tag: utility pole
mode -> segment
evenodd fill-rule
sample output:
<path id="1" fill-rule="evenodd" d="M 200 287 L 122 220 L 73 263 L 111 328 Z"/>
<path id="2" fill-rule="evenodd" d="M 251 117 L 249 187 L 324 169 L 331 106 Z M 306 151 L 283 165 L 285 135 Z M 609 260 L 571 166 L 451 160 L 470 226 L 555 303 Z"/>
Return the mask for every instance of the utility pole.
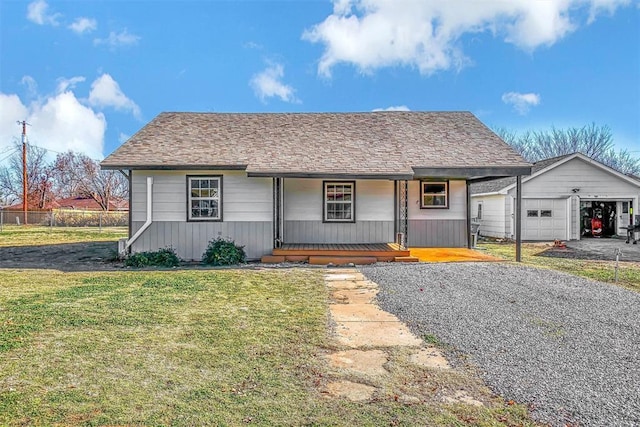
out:
<path id="1" fill-rule="evenodd" d="M 22 155 L 23 177 L 23 213 L 24 215 L 23 222 L 26 226 L 28 223 L 28 207 L 27 190 L 28 186 L 27 179 L 27 142 L 26 127 L 28 123 L 23 120 L 22 122 L 18 121 L 16 123 L 22 126 Z"/>

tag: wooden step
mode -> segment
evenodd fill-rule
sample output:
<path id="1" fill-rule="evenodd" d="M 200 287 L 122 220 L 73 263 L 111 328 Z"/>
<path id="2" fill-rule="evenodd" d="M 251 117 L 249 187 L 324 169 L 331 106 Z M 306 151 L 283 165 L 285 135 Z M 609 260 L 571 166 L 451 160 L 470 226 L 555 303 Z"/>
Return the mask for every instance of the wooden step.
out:
<path id="1" fill-rule="evenodd" d="M 419 262 L 419 258 L 411 256 L 398 256 L 393 260 L 396 262 Z"/>
<path id="2" fill-rule="evenodd" d="M 377 258 L 373 256 L 309 256 L 309 264 L 316 265 L 326 265 L 330 264 L 337 265 L 343 265 L 352 264 L 359 265 L 372 264 L 377 262 Z"/>
<path id="3" fill-rule="evenodd" d="M 307 255 L 285 255 L 285 260 L 288 262 L 308 262 L 309 258 L 309 256 Z"/>
<path id="4" fill-rule="evenodd" d="M 285 258 L 284 256 L 270 255 L 265 255 L 261 257 L 261 262 L 267 264 L 274 264 L 281 263 L 285 262 Z"/>
<path id="5" fill-rule="evenodd" d="M 273 249 L 273 255 L 282 256 L 337 256 L 341 257 L 344 256 L 367 257 L 386 257 L 407 256 L 411 255 L 409 250 L 347 250 L 325 249 Z"/>

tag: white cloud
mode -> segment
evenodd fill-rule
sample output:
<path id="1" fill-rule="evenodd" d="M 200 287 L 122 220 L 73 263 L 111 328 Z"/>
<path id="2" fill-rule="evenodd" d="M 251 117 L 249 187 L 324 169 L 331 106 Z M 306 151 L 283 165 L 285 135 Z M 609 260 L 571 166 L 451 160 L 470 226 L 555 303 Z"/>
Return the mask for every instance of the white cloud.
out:
<path id="1" fill-rule="evenodd" d="M 63 78 L 58 78 L 57 93 L 61 93 L 66 91 L 70 89 L 74 89 L 78 83 L 84 82 L 86 79 L 82 76 L 76 76 L 69 79 Z"/>
<path id="2" fill-rule="evenodd" d="M 117 32 L 111 31 L 108 37 L 102 39 L 98 38 L 94 39 L 94 45 L 106 45 L 111 48 L 115 48 L 121 46 L 133 45 L 137 44 L 140 39 L 140 37 L 134 34 L 129 33 L 127 29 L 121 30 L 123 31 Z"/>
<path id="3" fill-rule="evenodd" d="M 92 105 L 98 107 L 111 107 L 123 111 L 129 111 L 139 120 L 141 116 L 140 109 L 136 103 L 125 95 L 118 84 L 110 75 L 105 73 L 100 76 L 92 83 L 88 101 Z"/>
<path id="4" fill-rule="evenodd" d="M 531 93 L 526 93 L 526 94 L 514 92 L 509 92 L 502 95 L 502 100 L 505 104 L 509 104 L 513 106 L 516 111 L 521 115 L 526 115 L 529 111 L 532 106 L 536 106 L 540 104 L 541 99 L 539 94 Z"/>
<path id="5" fill-rule="evenodd" d="M 51 96 L 45 97 L 26 106 L 17 95 L 0 93 L 0 111 L 8 113 L 0 115 L 0 139 L 8 144 L 12 141 L 18 140 L 21 132 L 16 120 L 25 120 L 31 125 L 28 129 L 28 139 L 30 143 L 56 152 L 63 152 L 69 150 L 82 152 L 93 158 L 102 159 L 103 155 L 104 136 L 106 128 L 106 120 L 103 114 L 95 111 L 81 103 L 72 91 L 65 91 Z"/>
<path id="6" fill-rule="evenodd" d="M 275 97 L 279 97 L 282 101 L 296 103 L 300 101 L 294 96 L 295 90 L 291 86 L 284 84 L 281 80 L 284 76 L 284 67 L 280 64 L 275 63 L 269 65 L 265 70 L 253 76 L 250 81 L 250 85 L 254 90 L 255 94 L 264 102 L 266 98 Z"/>
<path id="7" fill-rule="evenodd" d="M 59 26 L 59 19 L 63 16 L 59 13 L 48 13 L 49 6 L 45 0 L 37 0 L 28 4 L 27 9 L 27 19 L 37 24 L 42 25 L 46 25 Z"/>
<path id="8" fill-rule="evenodd" d="M 464 34 L 488 32 L 525 50 L 531 51 L 541 46 L 550 46 L 579 27 L 579 16 L 585 7 L 589 7 L 590 21 L 603 12 L 613 13 L 619 6 L 629 3 L 629 0 L 577 0 L 533 1 L 529 0 L 489 1 L 450 0 L 444 1 L 386 0 L 334 0 L 334 11 L 324 21 L 306 30 L 301 37 L 306 40 L 324 45 L 325 49 L 318 66 L 318 74 L 330 78 L 332 69 L 336 64 L 345 63 L 354 65 L 362 72 L 367 73 L 381 67 L 400 66 L 416 67 L 422 74 L 430 74 L 439 70 L 460 69 L 471 61 L 461 52 L 460 39 Z"/>
<path id="9" fill-rule="evenodd" d="M 95 19 L 83 17 L 80 17 L 67 27 L 78 34 L 88 33 L 97 29 L 97 22 Z"/>
<path id="10" fill-rule="evenodd" d="M 403 105 L 398 105 L 400 106 L 390 106 L 386 108 L 377 108 L 372 110 L 373 112 L 388 111 L 411 111 L 407 106 Z"/>
<path id="11" fill-rule="evenodd" d="M 27 90 L 28 97 L 32 97 L 36 96 L 37 92 L 37 83 L 34 78 L 28 75 L 24 75 L 26 76 L 23 76 L 20 82 L 22 85 L 26 86 Z"/>

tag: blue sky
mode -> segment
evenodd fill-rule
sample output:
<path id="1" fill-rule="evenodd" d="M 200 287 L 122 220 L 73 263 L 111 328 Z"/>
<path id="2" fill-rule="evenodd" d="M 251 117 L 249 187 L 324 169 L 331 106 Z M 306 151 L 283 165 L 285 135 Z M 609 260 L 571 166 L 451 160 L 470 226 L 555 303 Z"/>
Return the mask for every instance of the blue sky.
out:
<path id="1" fill-rule="evenodd" d="M 470 110 L 489 126 L 521 131 L 594 124 L 610 126 L 617 147 L 640 157 L 640 5 L 629 0 L 497 1 L 342 0 L 328 1 L 19 1 L 0 1 L 0 162 L 21 132 L 16 120 L 28 120 L 29 142 L 56 152 L 75 149 L 100 160 L 162 111 L 246 112 L 296 112 L 371 111 L 377 109 L 407 109 L 417 111 Z"/>

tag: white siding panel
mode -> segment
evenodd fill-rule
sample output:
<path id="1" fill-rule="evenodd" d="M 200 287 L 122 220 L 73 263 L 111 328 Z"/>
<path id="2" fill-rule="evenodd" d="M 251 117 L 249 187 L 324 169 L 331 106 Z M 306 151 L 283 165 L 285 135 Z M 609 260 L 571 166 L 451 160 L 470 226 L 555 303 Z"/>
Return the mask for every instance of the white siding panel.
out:
<path id="1" fill-rule="evenodd" d="M 298 179 L 286 178 L 284 181 L 284 216 L 285 220 L 296 221 L 322 221 L 322 180 L 314 179 Z"/>
<path id="2" fill-rule="evenodd" d="M 356 183 L 356 219 L 359 221 L 394 221 L 394 181 L 366 180 L 358 180 Z"/>
<path id="3" fill-rule="evenodd" d="M 507 217 L 505 214 L 505 197 L 502 195 L 494 195 L 490 196 L 486 196 L 472 197 L 472 217 L 477 217 L 477 207 L 479 203 L 483 203 L 482 218 L 480 221 L 480 234 L 483 236 L 502 238 L 509 237 L 504 234 L 506 233 L 505 222 Z"/>
<path id="4" fill-rule="evenodd" d="M 144 221 L 146 217 L 146 177 L 151 175 L 154 179 L 153 186 L 153 221 L 186 221 L 187 188 L 186 175 L 223 175 L 223 221 L 272 221 L 272 180 L 268 178 L 250 178 L 242 171 L 134 171 L 132 178 L 132 217 L 133 221 Z"/>
<path id="5" fill-rule="evenodd" d="M 575 158 L 549 171 L 523 183 L 523 194 L 527 197 L 566 197 L 574 194 L 571 189 L 579 189 L 578 196 L 583 199 L 603 197 L 625 197 L 638 194 L 639 188 L 621 179 L 617 176 L 579 158 Z M 510 194 L 515 195 L 515 189 L 511 189 Z"/>
<path id="6" fill-rule="evenodd" d="M 417 219 L 466 219 L 466 182 L 463 180 L 449 180 L 449 209 L 420 209 L 420 180 L 409 181 L 409 195 L 408 199 L 409 217 L 410 220 Z"/>
<path id="7" fill-rule="evenodd" d="M 285 221 L 322 221 L 323 207 L 323 179 L 287 178 L 284 185 L 284 200 L 285 204 L 284 213 Z M 394 190 L 392 181 L 380 180 L 356 180 L 356 192 L 355 196 L 356 204 L 356 221 L 394 221 Z"/>

